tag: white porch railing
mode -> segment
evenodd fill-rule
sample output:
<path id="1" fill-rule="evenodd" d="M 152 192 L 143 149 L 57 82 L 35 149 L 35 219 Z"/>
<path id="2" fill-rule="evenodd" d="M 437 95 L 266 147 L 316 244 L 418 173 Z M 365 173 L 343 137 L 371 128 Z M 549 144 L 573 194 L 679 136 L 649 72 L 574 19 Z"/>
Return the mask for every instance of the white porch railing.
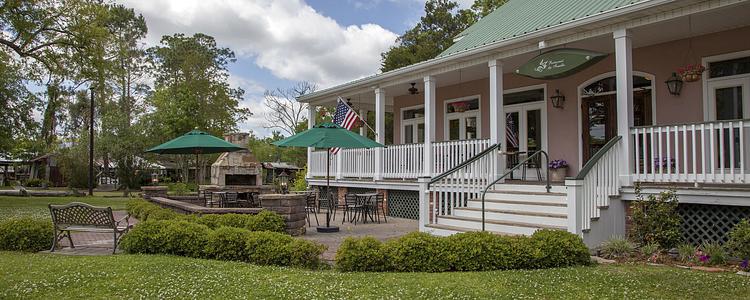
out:
<path id="1" fill-rule="evenodd" d="M 424 144 L 406 144 L 404 145 L 391 145 L 382 149 L 383 153 L 382 172 L 383 178 L 394 179 L 415 179 L 424 173 Z M 434 156 L 434 175 L 442 174 L 447 171 L 481 152 L 490 146 L 489 140 L 464 140 L 460 141 L 437 142 L 432 144 Z M 330 173 L 332 178 L 339 173 L 342 177 L 357 178 L 373 178 L 376 172 L 375 153 L 379 149 L 341 149 L 339 153 L 331 156 L 331 166 Z M 326 151 L 314 151 L 309 162 L 310 174 L 316 177 L 326 176 Z M 342 165 L 338 165 L 338 155 L 342 156 L 340 160 Z M 340 167 L 341 173 L 337 172 Z"/>
<path id="2" fill-rule="evenodd" d="M 375 149 L 341 149 L 337 155 L 342 155 L 341 170 L 342 177 L 354 177 L 358 178 L 373 177 L 375 170 L 374 160 L 375 154 Z"/>
<path id="3" fill-rule="evenodd" d="M 489 147 L 490 143 L 489 139 L 477 139 L 475 140 L 468 140 L 452 141 L 433 143 L 433 151 L 435 159 L 434 174 L 435 176 L 446 172 L 478 154 Z"/>
<path id="4" fill-rule="evenodd" d="M 424 144 L 406 144 L 402 145 L 392 145 L 383 149 L 383 178 L 412 179 L 419 177 L 423 174 L 424 158 Z"/>
<path id="5" fill-rule="evenodd" d="M 317 151 L 313 151 L 311 156 L 311 160 L 308 164 L 311 176 L 318 177 L 326 177 L 327 150 L 319 150 Z M 337 169 L 337 164 L 335 159 L 335 155 L 331 155 L 330 170 L 330 176 L 333 177 L 336 175 Z"/>
<path id="6" fill-rule="evenodd" d="M 621 185 L 619 178 L 619 163 L 621 147 L 621 137 L 619 136 L 611 140 L 590 159 L 575 178 L 566 180 L 569 230 L 573 233 L 579 234 L 590 229 L 592 219 L 600 217 L 602 207 L 609 207 L 610 197 L 618 195 Z"/>
<path id="7" fill-rule="evenodd" d="M 498 177 L 497 165 L 498 155 L 497 151 L 498 145 L 486 147 L 485 151 L 479 151 L 465 160 L 457 162 L 454 167 L 428 181 L 420 182 L 420 208 L 429 209 L 429 214 L 420 214 L 420 226 L 437 223 L 438 216 L 451 215 L 454 208 L 459 207 L 465 207 L 469 199 L 477 199 L 486 187 Z"/>
<path id="8" fill-rule="evenodd" d="M 746 183 L 750 182 L 747 163 L 748 152 L 748 142 L 745 137 L 750 127 L 750 120 L 731 120 L 692 124 L 642 127 L 632 128 L 631 132 L 634 148 L 634 171 L 633 180 L 643 182 L 654 182 L 675 183 L 679 182 L 720 184 L 725 183 Z"/>

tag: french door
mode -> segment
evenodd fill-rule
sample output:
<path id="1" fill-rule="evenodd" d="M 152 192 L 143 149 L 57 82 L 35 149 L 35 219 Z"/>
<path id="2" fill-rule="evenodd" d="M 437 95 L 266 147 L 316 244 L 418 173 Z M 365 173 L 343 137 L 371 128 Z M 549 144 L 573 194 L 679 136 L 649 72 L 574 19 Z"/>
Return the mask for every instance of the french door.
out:
<path id="1" fill-rule="evenodd" d="M 521 160 L 538 151 L 547 149 L 546 140 L 546 117 L 545 102 L 540 102 L 528 103 L 513 105 L 506 105 L 504 108 L 506 115 L 506 150 L 509 154 L 506 166 L 509 169 L 516 165 Z M 536 172 L 527 170 L 527 176 L 533 177 L 536 176 Z M 532 168 L 539 164 L 529 166 Z"/>
<path id="2" fill-rule="evenodd" d="M 582 103 L 582 117 L 583 161 L 586 162 L 597 152 L 611 139 L 617 134 L 616 94 L 594 96 L 583 98 Z"/>

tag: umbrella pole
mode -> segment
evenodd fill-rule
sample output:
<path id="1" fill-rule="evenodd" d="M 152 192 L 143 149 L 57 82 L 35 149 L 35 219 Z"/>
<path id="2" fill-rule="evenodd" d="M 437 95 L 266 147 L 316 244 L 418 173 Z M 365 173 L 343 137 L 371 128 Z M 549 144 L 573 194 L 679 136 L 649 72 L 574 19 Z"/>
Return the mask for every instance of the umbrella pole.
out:
<path id="1" fill-rule="evenodd" d="M 330 199 L 330 148 L 328 148 L 327 151 L 327 172 L 326 177 L 327 183 L 326 192 L 326 196 L 328 199 L 327 204 L 328 202 L 328 207 L 326 215 L 326 227 L 330 227 L 330 212 L 332 205 L 332 200 L 334 199 Z"/>

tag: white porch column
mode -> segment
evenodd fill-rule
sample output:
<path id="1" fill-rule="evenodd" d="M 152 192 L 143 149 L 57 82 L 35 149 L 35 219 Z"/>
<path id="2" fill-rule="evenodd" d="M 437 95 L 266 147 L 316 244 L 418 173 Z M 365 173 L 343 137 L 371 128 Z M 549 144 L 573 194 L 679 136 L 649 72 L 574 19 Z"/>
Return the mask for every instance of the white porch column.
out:
<path id="1" fill-rule="evenodd" d="M 316 119 L 316 113 L 317 107 L 313 105 L 308 105 L 308 129 L 312 129 L 315 125 Z M 312 164 L 311 165 L 312 159 L 312 153 L 314 149 L 313 147 L 308 147 L 307 150 L 307 172 L 306 177 L 308 178 L 312 178 L 311 174 Z"/>
<path id="2" fill-rule="evenodd" d="M 367 120 L 367 115 L 368 111 L 364 109 L 360 109 L 359 111 L 359 115 L 365 123 Z M 367 135 L 368 128 L 363 124 L 360 128 L 359 131 L 360 135 L 365 136 Z"/>
<path id="3" fill-rule="evenodd" d="M 375 130 L 376 132 L 375 141 L 381 144 L 385 144 L 385 96 L 385 88 L 375 88 Z M 375 148 L 374 175 L 374 180 L 381 180 L 383 177 L 383 148 Z"/>
<path id="4" fill-rule="evenodd" d="M 436 81 L 434 76 L 426 76 L 424 79 L 424 98 L 425 120 L 425 130 L 424 155 L 424 176 L 432 177 L 434 166 L 434 156 L 432 144 L 435 140 L 436 122 Z"/>
<path id="5" fill-rule="evenodd" d="M 495 144 L 500 143 L 500 148 L 503 153 L 506 149 L 506 120 L 504 111 L 503 86 L 503 67 L 502 62 L 495 60 L 490 60 L 488 64 L 490 73 L 490 78 L 489 82 L 490 86 L 489 94 L 490 106 L 490 144 Z M 499 156 L 495 164 L 495 173 L 497 177 L 505 171 L 505 162 L 504 156 Z"/>
<path id="6" fill-rule="evenodd" d="M 617 132 L 622 138 L 621 146 L 623 151 L 621 151 L 621 158 L 619 159 L 620 181 L 622 185 L 627 186 L 632 184 L 631 173 L 632 175 L 633 159 L 631 153 L 632 138 L 629 131 L 633 124 L 633 109 L 632 48 L 630 33 L 627 29 L 618 29 L 613 34 L 615 45 L 617 100 Z"/>

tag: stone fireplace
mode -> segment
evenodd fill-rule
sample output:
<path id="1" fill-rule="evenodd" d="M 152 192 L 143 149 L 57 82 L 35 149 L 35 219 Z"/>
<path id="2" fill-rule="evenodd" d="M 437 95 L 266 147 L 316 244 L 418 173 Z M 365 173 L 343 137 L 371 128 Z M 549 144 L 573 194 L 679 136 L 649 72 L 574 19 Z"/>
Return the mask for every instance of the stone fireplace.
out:
<path id="1" fill-rule="evenodd" d="M 262 183 L 262 168 L 261 164 L 254 156 L 250 150 L 240 150 L 242 151 L 230 152 L 221 154 L 217 160 L 211 165 L 211 185 L 218 186 L 260 186 Z M 248 147 L 249 133 L 234 133 L 225 135 L 225 140 L 242 147 Z"/>

